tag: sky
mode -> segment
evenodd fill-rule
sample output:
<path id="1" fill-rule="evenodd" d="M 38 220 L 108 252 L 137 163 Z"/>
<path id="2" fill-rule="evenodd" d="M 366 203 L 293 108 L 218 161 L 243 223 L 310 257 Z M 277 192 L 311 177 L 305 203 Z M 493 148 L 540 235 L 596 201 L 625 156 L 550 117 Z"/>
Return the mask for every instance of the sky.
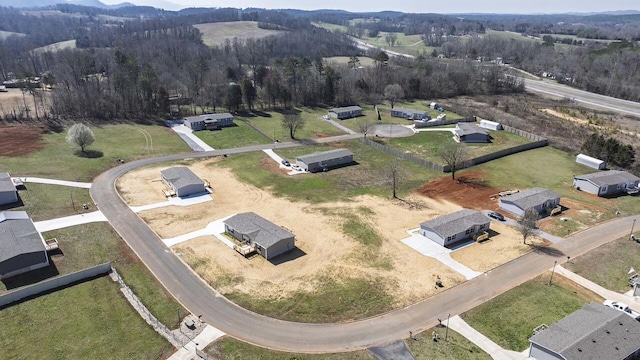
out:
<path id="1" fill-rule="evenodd" d="M 168 4 L 162 2 L 167 1 L 176 4 L 178 8 L 191 7 L 226 7 L 245 8 L 252 7 L 272 9 L 290 8 L 307 10 L 322 9 L 338 9 L 356 12 L 372 12 L 388 10 L 417 13 L 518 13 L 522 14 L 539 13 L 592 12 L 624 10 L 640 10 L 640 2 L 636 0 L 541 0 L 533 1 L 499 0 L 482 1 L 474 0 L 442 0 L 438 1 L 412 0 L 405 0 L 397 2 L 391 2 L 387 0 L 350 1 L 338 0 L 308 1 L 274 0 L 101 0 L 104 4 L 114 4 L 126 1 L 141 5 L 150 5 L 170 9 Z"/>

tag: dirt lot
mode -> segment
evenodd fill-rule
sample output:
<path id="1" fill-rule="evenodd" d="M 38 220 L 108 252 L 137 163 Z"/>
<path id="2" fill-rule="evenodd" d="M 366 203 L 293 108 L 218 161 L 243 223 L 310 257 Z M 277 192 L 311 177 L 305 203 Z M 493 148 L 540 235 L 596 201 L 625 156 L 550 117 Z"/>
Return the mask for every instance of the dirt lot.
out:
<path id="1" fill-rule="evenodd" d="M 17 126 L 15 127 L 6 127 L 0 128 L 0 156 L 18 156 L 30 153 L 41 149 L 45 146 L 41 139 L 42 137 L 42 129 L 38 128 L 22 126 Z"/>
<path id="2" fill-rule="evenodd" d="M 15 113 L 17 115 L 23 113 L 25 106 L 25 101 L 27 107 L 31 110 L 31 114 L 35 119 L 35 114 L 33 114 L 34 105 L 33 98 L 29 93 L 25 94 L 24 99 L 21 89 L 10 88 L 5 92 L 0 92 L 0 115 L 6 115 Z M 38 110 L 41 115 L 42 113 L 42 106 L 39 98 L 38 103 Z M 45 95 L 43 96 L 48 96 L 48 94 L 41 91 L 39 91 L 38 96 Z"/>
<path id="3" fill-rule="evenodd" d="M 211 181 L 213 201 L 187 207 L 170 207 L 144 211 L 139 215 L 163 238 L 169 238 L 203 228 L 210 222 L 240 212 L 252 211 L 296 233 L 296 246 L 300 250 L 288 259 L 276 265 L 258 256 L 247 260 L 212 237 L 201 237 L 175 246 L 175 250 L 208 281 L 215 284 L 220 292 L 240 291 L 262 297 L 285 296 L 296 291 L 313 288 L 316 279 L 326 276 L 336 279 L 351 277 L 384 280 L 389 293 L 395 297 L 395 306 L 404 306 L 435 293 L 432 280 L 438 274 L 447 286 L 463 281 L 463 277 L 440 263 L 424 256 L 399 242 L 408 236 L 405 231 L 419 227 L 420 223 L 433 217 L 460 209 L 458 205 L 446 201 L 417 194 L 408 200 L 413 204 L 422 204 L 417 208 L 408 206 L 403 202 L 363 195 L 348 203 L 337 202 L 314 205 L 302 202 L 293 202 L 275 197 L 268 192 L 238 181 L 230 171 L 216 166 L 218 159 L 190 163 L 190 168 L 201 177 Z M 513 229 L 497 225 L 493 240 L 482 244 L 475 244 L 454 253 L 454 257 L 474 270 L 486 270 L 528 251 L 528 246 L 521 245 Z M 126 175 L 120 179 L 118 186 L 124 199 L 133 206 L 163 201 L 159 171 L 165 166 L 141 169 Z M 359 219 L 371 225 L 384 240 L 377 255 L 392 265 L 386 268 L 371 265 L 371 259 L 363 255 L 367 250 L 358 242 L 344 235 L 341 229 L 345 214 L 357 214 Z M 425 281 L 416 282 L 417 277 Z"/>

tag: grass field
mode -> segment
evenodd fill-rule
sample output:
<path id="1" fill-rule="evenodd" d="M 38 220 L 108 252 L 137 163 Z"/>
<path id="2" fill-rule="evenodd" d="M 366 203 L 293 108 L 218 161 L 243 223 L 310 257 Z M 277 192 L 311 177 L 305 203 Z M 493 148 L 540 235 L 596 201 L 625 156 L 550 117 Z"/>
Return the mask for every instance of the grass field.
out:
<path id="1" fill-rule="evenodd" d="M 252 38 L 261 38 L 282 33 L 282 31 L 261 29 L 258 27 L 258 23 L 253 21 L 237 21 L 233 22 L 225 22 L 198 24 L 194 25 L 201 33 L 204 44 L 211 47 L 223 45 L 226 40 L 233 40 L 234 38 L 238 38 L 238 40 L 246 40 Z"/>
<path id="2" fill-rule="evenodd" d="M 413 336 L 415 340 L 407 339 L 405 341 L 409 349 L 417 360 L 426 360 L 430 359 L 447 360 L 476 360 L 491 359 L 491 356 L 461 335 L 453 330 L 448 330 L 447 341 L 444 341 L 446 328 L 433 327 L 419 334 Z M 435 343 L 432 339 L 432 333 L 434 330 L 438 333 L 440 340 Z"/>
<path id="3" fill-rule="evenodd" d="M 0 209 L 16 211 L 26 211 L 34 221 L 39 221 L 84 213 L 96 210 L 90 197 L 88 189 L 70 187 L 35 183 L 25 183 L 26 190 L 19 190 L 19 195 L 24 205 L 11 208 L 4 206 L 0 206 Z M 82 204 L 90 204 L 90 210 L 83 210 Z"/>
<path id="4" fill-rule="evenodd" d="M 6 31 L 0 30 L 0 39 L 5 39 L 10 36 L 15 35 L 20 36 L 24 36 L 25 34 L 13 32 Z"/>
<path id="5" fill-rule="evenodd" d="M 0 320 L 3 325 L 0 330 L 0 358 L 7 359 L 152 359 L 163 358 L 173 353 L 173 347 L 142 320 L 119 291 L 119 285 L 106 276 L 69 287 L 0 310 Z"/>
<path id="6" fill-rule="evenodd" d="M 420 35 L 407 35 L 399 32 L 393 33 L 398 37 L 394 46 L 389 46 L 384 37 L 389 33 L 385 32 L 380 32 L 378 37 L 363 37 L 362 41 L 379 47 L 384 49 L 406 54 L 417 55 L 421 53 L 429 54 L 436 48 L 427 46 L 422 42 Z"/>
<path id="7" fill-rule="evenodd" d="M 304 127 L 295 133 L 296 139 L 310 139 L 329 136 L 340 135 L 344 134 L 343 131 L 324 121 L 318 119 L 327 114 L 326 109 L 312 109 L 304 108 L 300 109 L 300 114 L 305 121 Z M 261 131 L 268 136 L 276 138 L 281 141 L 287 141 L 291 140 L 288 129 L 284 128 L 282 125 L 283 114 L 279 112 L 268 112 L 266 116 L 255 116 L 251 117 L 241 116 L 236 116 L 236 123 L 244 121 L 250 124 Z"/>
<path id="8" fill-rule="evenodd" d="M 55 43 L 40 47 L 33 50 L 34 52 L 39 53 L 50 52 L 54 52 L 66 49 L 75 49 L 76 47 L 76 41 L 74 38 L 73 40 L 69 40 Z"/>
<path id="9" fill-rule="evenodd" d="M 330 57 L 324 58 L 324 61 L 328 64 L 349 65 L 350 57 L 344 56 L 333 56 L 335 57 Z M 363 56 L 359 57 L 358 57 L 360 65 L 361 66 L 366 67 L 370 67 L 374 65 L 374 60 L 371 58 Z"/>
<path id="10" fill-rule="evenodd" d="M 271 143 L 272 141 L 254 130 L 248 125 L 236 117 L 235 121 L 236 127 L 227 127 L 221 130 L 210 131 L 206 130 L 202 131 L 197 131 L 193 133 L 207 144 L 216 149 L 225 149 L 237 147 Z"/>
<path id="11" fill-rule="evenodd" d="M 556 322 L 590 302 L 600 302 L 604 299 L 560 276 L 554 276 L 552 285 L 549 285 L 550 271 L 540 276 L 506 292 L 493 299 L 488 301 L 466 313 L 465 321 L 474 328 L 495 342 L 503 348 L 520 352 L 529 346 L 528 338 L 532 335 L 533 329 L 542 324 L 549 325 Z"/>
<path id="12" fill-rule="evenodd" d="M 628 284 L 629 272 L 630 268 L 632 268 L 640 270 L 640 244 L 632 241 L 625 237 L 603 245 L 581 256 L 574 258 L 563 266 L 572 271 L 610 290 L 623 293 L 632 289 Z"/>
<path id="13" fill-rule="evenodd" d="M 338 31 L 345 32 L 347 31 L 347 27 L 345 26 L 334 24 L 323 22 L 312 22 L 313 25 L 319 27 L 323 28 L 330 31 Z"/>
<path id="14" fill-rule="evenodd" d="M 64 180 L 83 181 L 90 181 L 100 173 L 118 164 L 115 159 L 121 158 L 127 161 L 150 156 L 157 156 L 181 152 L 187 152 L 191 149 L 174 133 L 168 127 L 153 125 L 107 125 L 99 127 L 91 127 L 96 139 L 93 145 L 88 148 L 97 157 L 91 158 L 79 156 L 75 153 L 79 150 L 65 141 L 66 132 L 44 134 L 42 140 L 45 145 L 42 150 L 21 156 L 11 157 L 0 157 L 0 162 L 3 166 L 3 171 L 7 171 L 13 176 L 37 176 Z M 151 136 L 152 142 L 152 149 L 146 140 L 144 132 Z"/>

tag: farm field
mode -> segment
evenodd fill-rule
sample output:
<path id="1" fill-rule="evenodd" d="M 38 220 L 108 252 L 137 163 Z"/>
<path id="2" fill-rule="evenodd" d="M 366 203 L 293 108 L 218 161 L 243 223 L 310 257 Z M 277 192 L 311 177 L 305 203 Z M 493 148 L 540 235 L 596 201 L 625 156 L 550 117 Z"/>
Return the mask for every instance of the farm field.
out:
<path id="1" fill-rule="evenodd" d="M 210 47 L 223 45 L 226 40 L 233 40 L 234 38 L 238 38 L 238 40 L 246 40 L 252 38 L 261 38 L 282 33 L 282 31 L 274 30 L 260 29 L 257 22 L 251 21 L 238 21 L 234 22 L 225 22 L 198 24 L 194 25 L 202 34 L 202 39 L 205 45 L 210 46 Z"/>
<path id="2" fill-rule="evenodd" d="M 257 132 L 244 122 L 236 117 L 235 122 L 236 126 L 232 127 L 226 127 L 220 130 L 209 130 L 195 131 L 193 134 L 215 149 L 225 149 L 229 148 L 254 145 L 270 143 L 273 141 Z"/>
<path id="3" fill-rule="evenodd" d="M 73 40 L 69 40 L 55 43 L 40 47 L 33 50 L 34 52 L 39 53 L 50 52 L 54 52 L 66 49 L 75 49 L 76 47 L 76 41 L 74 38 Z"/>

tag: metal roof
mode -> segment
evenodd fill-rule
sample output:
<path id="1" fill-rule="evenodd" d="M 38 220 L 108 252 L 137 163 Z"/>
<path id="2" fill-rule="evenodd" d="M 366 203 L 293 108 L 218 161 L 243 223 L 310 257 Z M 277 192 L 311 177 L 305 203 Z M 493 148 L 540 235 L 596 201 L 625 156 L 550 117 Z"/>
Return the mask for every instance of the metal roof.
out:
<path id="1" fill-rule="evenodd" d="M 544 203 L 549 200 L 552 200 L 560 198 L 560 195 L 550 190 L 542 188 L 531 188 L 526 190 L 510 195 L 500 198 L 500 202 L 507 202 L 512 203 L 524 210 L 540 205 Z"/>
<path id="2" fill-rule="evenodd" d="M 6 173 L 0 173 L 0 192 L 15 192 L 16 188 L 10 177 L 9 172 L 4 172 Z"/>
<path id="3" fill-rule="evenodd" d="M 229 113 L 217 113 L 215 114 L 211 114 L 203 115 L 202 118 L 205 122 L 213 120 L 214 121 L 221 120 L 219 119 L 224 119 L 233 118 L 233 115 Z"/>
<path id="4" fill-rule="evenodd" d="M 194 173 L 187 167 L 173 167 L 161 171 L 161 175 L 177 189 L 190 185 L 204 185 L 204 182 Z"/>
<path id="5" fill-rule="evenodd" d="M 330 160 L 343 157 L 352 156 L 354 155 L 353 152 L 347 149 L 344 149 L 340 149 L 330 150 L 329 151 L 319 152 L 301 156 L 296 158 L 296 161 L 302 162 L 306 164 L 316 163 Z"/>
<path id="6" fill-rule="evenodd" d="M 609 359 L 624 359 L 640 348 L 640 323 L 623 312 L 595 303 L 590 303 L 530 338 L 530 342 L 555 352 L 568 360 Z"/>
<path id="7" fill-rule="evenodd" d="M 598 172 L 582 175 L 573 176 L 575 179 L 588 181 L 600 187 L 604 186 L 604 185 L 608 186 L 631 182 L 640 181 L 640 178 L 636 176 L 625 171 L 613 170 L 606 171 Z"/>
<path id="8" fill-rule="evenodd" d="M 242 234 L 251 234 L 254 242 L 265 248 L 267 248 L 275 244 L 281 240 L 291 238 L 295 236 L 294 234 L 252 212 L 248 212 L 246 213 L 241 213 L 224 220 L 224 223 Z"/>
<path id="9" fill-rule="evenodd" d="M 26 212 L 22 211 L 5 211 L 0 213 L 0 262 L 2 262 L 23 254 L 46 251 L 44 241 Z"/>
<path id="10" fill-rule="evenodd" d="M 491 223 L 490 219 L 482 213 L 468 209 L 464 209 L 456 212 L 452 213 L 421 223 L 420 227 L 424 229 L 430 229 L 439 234 L 443 238 L 457 234 L 465 231 L 473 226 Z"/>
<path id="11" fill-rule="evenodd" d="M 329 112 L 339 113 L 344 112 L 349 112 L 353 111 L 362 110 L 362 108 L 358 106 L 347 106 L 349 107 L 345 107 L 335 108 L 329 109 Z"/>
<path id="12" fill-rule="evenodd" d="M 489 132 L 475 124 L 469 123 L 458 123 L 457 122 L 455 131 L 457 135 L 461 136 L 465 136 L 475 134 L 489 135 Z"/>

